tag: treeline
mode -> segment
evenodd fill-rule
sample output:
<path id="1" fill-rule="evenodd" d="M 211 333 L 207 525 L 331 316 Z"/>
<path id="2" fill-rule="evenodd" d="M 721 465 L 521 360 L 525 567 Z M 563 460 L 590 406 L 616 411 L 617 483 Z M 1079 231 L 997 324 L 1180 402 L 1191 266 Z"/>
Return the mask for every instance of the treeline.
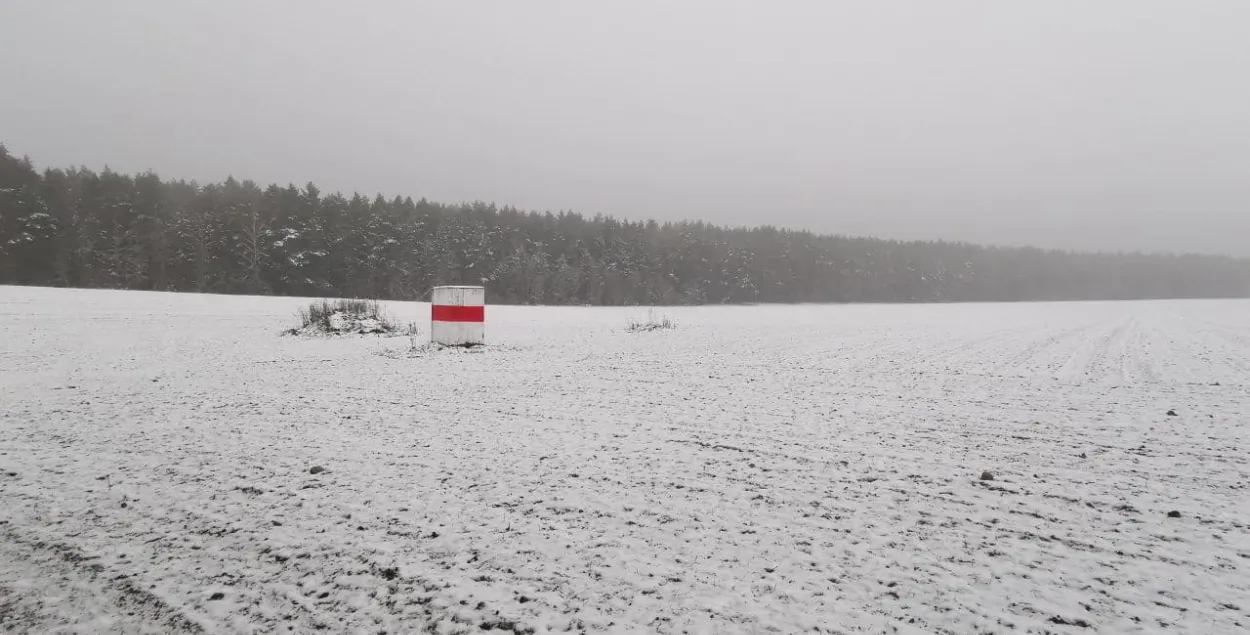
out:
<path id="1" fill-rule="evenodd" d="M 0 146 L 0 284 L 397 299 L 421 299 L 432 285 L 443 283 L 485 283 L 491 303 L 670 304 L 773 302 L 922 302 L 1113 299 L 1250 296 L 1250 261 L 1216 256 L 1075 253 L 1027 248 L 997 248 L 950 242 L 906 242 L 824 235 L 764 227 L 736 229 L 701 223 L 626 222 L 609 217 L 528 212 L 482 203 L 447 205 L 401 197 L 324 194 L 314 186 L 266 186 L 232 179 L 212 184 L 166 181 L 151 172 L 135 176 L 82 169 L 36 171 L 29 160 L 14 157 Z"/>

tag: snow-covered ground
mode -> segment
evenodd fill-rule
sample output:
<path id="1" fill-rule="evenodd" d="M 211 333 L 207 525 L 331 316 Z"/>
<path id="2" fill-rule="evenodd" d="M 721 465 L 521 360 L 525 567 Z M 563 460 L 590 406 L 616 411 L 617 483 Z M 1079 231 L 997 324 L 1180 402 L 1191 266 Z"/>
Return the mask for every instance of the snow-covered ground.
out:
<path id="1" fill-rule="evenodd" d="M 0 632 L 383 633 L 572 632 L 1229 633 L 1250 631 L 1250 301 L 911 306 L 779 306 L 664 309 L 679 327 L 639 334 L 623 328 L 646 309 L 489 307 L 485 350 L 411 350 L 408 338 L 305 339 L 278 335 L 293 324 L 300 299 L 0 288 Z M 397 321 L 425 321 L 429 305 L 389 303 Z"/>

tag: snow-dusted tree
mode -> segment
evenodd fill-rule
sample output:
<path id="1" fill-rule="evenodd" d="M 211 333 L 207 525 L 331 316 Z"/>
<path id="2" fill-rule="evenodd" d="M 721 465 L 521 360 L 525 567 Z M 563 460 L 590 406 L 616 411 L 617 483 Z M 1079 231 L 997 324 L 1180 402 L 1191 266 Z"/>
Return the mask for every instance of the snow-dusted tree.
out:
<path id="1" fill-rule="evenodd" d="M 1250 261 L 1226 257 L 1072 253 L 1040 249 L 996 248 L 945 242 L 905 242 L 821 235 L 769 227 L 725 228 L 702 222 L 630 222 L 602 216 L 526 212 L 488 203 L 442 205 L 421 199 L 323 195 L 315 185 L 262 188 L 234 180 L 203 186 L 143 174 L 133 178 L 110 171 L 46 170 L 41 177 L 27 160 L 14 158 L 0 145 L 0 282 L 282 294 L 422 298 L 434 283 L 486 283 L 493 302 L 631 304 L 828 301 L 915 302 L 993 300 L 1179 297 L 1242 297 L 1250 295 Z"/>

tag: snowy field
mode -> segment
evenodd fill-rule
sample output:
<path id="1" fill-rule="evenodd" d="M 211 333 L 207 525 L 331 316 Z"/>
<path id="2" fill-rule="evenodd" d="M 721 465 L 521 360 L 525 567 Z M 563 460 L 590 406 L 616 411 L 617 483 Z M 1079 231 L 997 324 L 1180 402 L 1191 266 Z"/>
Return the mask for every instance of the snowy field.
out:
<path id="1" fill-rule="evenodd" d="M 302 339 L 277 335 L 292 324 L 301 299 L 0 288 L 0 631 L 43 633 L 476 633 L 480 632 L 831 633 L 1230 633 L 1250 631 L 1250 301 L 911 306 L 783 306 L 674 308 L 675 330 L 628 334 L 623 326 L 646 309 L 488 307 L 487 349 L 409 352 L 408 338 Z M 429 305 L 391 303 L 393 318 L 425 321 Z"/>

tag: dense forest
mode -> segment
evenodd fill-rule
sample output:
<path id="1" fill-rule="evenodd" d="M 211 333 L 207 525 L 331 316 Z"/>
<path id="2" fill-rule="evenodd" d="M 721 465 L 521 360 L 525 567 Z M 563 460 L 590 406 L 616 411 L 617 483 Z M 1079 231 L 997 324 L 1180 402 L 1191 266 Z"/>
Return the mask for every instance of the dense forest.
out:
<path id="1" fill-rule="evenodd" d="M 394 299 L 418 299 L 438 283 L 485 283 L 491 303 L 668 304 L 777 302 L 923 302 L 1113 299 L 1250 296 L 1250 260 L 1194 255 L 1095 254 L 1024 248 L 999 248 L 949 242 L 909 242 L 824 235 L 766 227 L 726 228 L 700 222 L 629 222 L 605 216 L 527 212 L 486 203 L 442 204 L 402 197 L 325 194 L 314 186 L 263 186 L 233 179 L 211 184 L 163 180 L 155 174 L 128 175 L 77 168 L 39 170 L 0 147 L 0 284 Z"/>

